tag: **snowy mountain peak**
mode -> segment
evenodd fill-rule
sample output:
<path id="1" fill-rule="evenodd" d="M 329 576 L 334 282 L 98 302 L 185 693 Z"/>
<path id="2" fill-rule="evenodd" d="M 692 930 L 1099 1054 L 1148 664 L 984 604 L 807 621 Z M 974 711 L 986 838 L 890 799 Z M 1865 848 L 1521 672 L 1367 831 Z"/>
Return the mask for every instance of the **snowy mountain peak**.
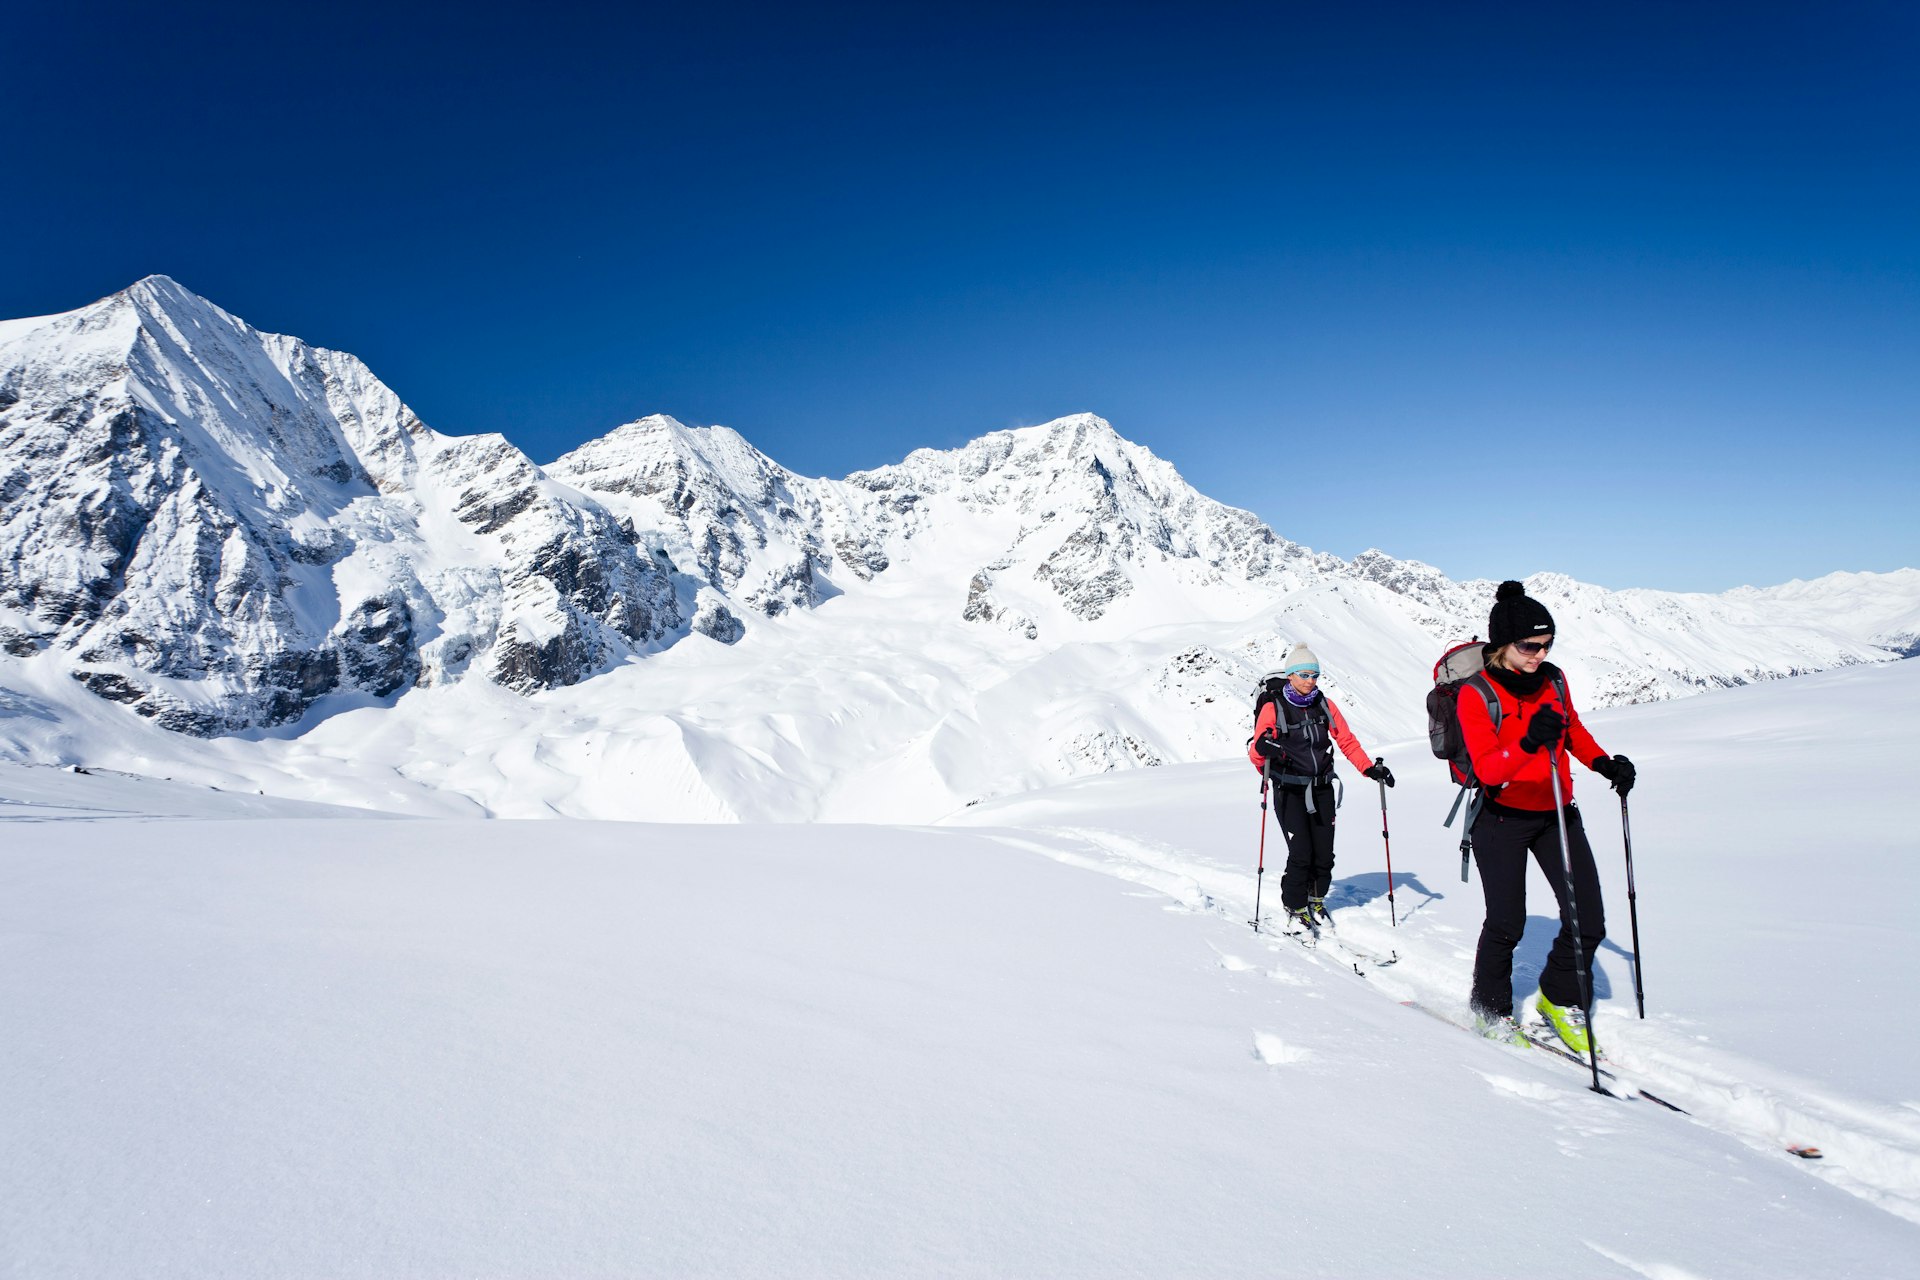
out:
<path id="1" fill-rule="evenodd" d="M 209 300 L 189 290 L 167 275 L 153 274 L 143 278 L 119 293 L 101 301 L 108 303 L 124 298 L 149 314 L 169 314 L 188 317 L 200 314 L 209 314 L 243 329 L 251 329 L 246 324 Z"/>
<path id="2" fill-rule="evenodd" d="M 1059 459 L 1063 465 L 1083 464 L 1095 460 L 1117 462 L 1127 450 L 1141 448 L 1122 437 L 1107 420 L 1091 413 L 1077 413 L 1040 424 L 991 433 L 970 443 L 998 451 L 1000 436 L 1011 442 L 1010 457 L 1033 452 Z"/>
<path id="3" fill-rule="evenodd" d="M 790 610 L 811 608 L 837 593 L 829 578 L 837 562 L 862 581 L 889 563 L 860 520 L 853 518 L 832 482 L 806 480 L 793 474 L 725 426 L 690 427 L 662 414 L 627 424 L 555 461 L 548 470 L 554 477 L 580 489 L 618 515 L 635 537 L 683 573 L 683 595 L 691 595 L 691 628 L 729 644 L 746 633 L 739 613 L 777 616 Z"/>
<path id="4" fill-rule="evenodd" d="M 776 489 L 792 479 L 791 473 L 758 450 L 735 431 L 725 426 L 690 427 L 667 415 L 653 415 L 623 425 L 555 461 L 547 471 L 585 488 L 606 493 L 667 494 L 669 504 L 683 501 L 693 477 L 700 476 L 755 506 L 770 500 Z"/>
<path id="5" fill-rule="evenodd" d="M 1194 491 L 1172 466 L 1147 449 L 1120 436 L 1107 421 L 1093 414 L 1078 414 L 1035 426 L 993 432 L 952 451 L 919 450 L 895 466 L 855 474 L 848 483 L 879 493 L 939 495 L 964 512 L 980 517 L 1015 517 L 1020 523 L 1009 547 L 976 573 L 968 610 L 1030 631 L 1037 625 L 1030 613 L 1041 605 L 1025 598 L 1021 587 L 1028 578 L 1039 580 L 1075 622 L 1098 622 L 1124 600 L 1143 601 L 1139 588 L 1149 579 L 1163 579 L 1192 605 L 1191 591 L 1226 586 L 1294 587 L 1341 565 L 1278 537 L 1252 514 L 1224 506 Z M 1004 622 L 1010 611 L 1019 617 L 1017 624 Z M 1171 603 L 1155 591 L 1159 607 Z"/>
<path id="6" fill-rule="evenodd" d="M 865 478 L 910 475 L 918 482 L 946 488 L 953 484 L 977 484 L 991 477 L 1025 492 L 1068 474 L 1089 474 L 1106 477 L 1102 482 L 1110 487 L 1112 473 L 1132 471 L 1134 455 L 1153 458 L 1146 450 L 1123 439 L 1104 419 L 1092 414 L 1077 414 L 1042 424 L 987 433 L 954 450 L 913 450 L 902 463 L 855 474 L 852 482 L 865 484 Z"/>
<path id="7" fill-rule="evenodd" d="M 641 557 L 603 509 L 570 504 L 525 457 L 499 437 L 439 438 L 355 358 L 258 330 L 160 275 L 81 309 L 0 330 L 0 436 L 8 466 L 0 492 L 0 547 L 10 571 L 0 585 L 0 646 L 17 655 L 45 655 L 88 689 L 171 728 L 206 734 L 299 719 L 316 699 L 338 691 L 387 698 L 412 685 L 456 677 L 476 662 L 501 682 L 528 689 L 571 683 L 630 647 L 656 642 L 679 618 L 663 569 Z"/>
<path id="8" fill-rule="evenodd" d="M 79 357 L 127 359 L 143 330 L 175 334 L 215 325 L 250 332 L 245 323 L 163 275 L 151 275 L 120 291 L 72 311 L 0 323 L 0 363 L 15 367 L 32 363 L 36 350 L 45 350 L 69 364 Z"/>
<path id="9" fill-rule="evenodd" d="M 44 690 L 51 675 L 168 728 L 207 735 L 299 721 L 314 707 L 405 702 L 407 690 L 492 682 L 596 723 L 606 701 L 646 767 L 676 779 L 676 816 L 809 816 L 832 810 L 832 796 L 874 787 L 931 809 L 1087 771 L 1222 755 L 1244 739 L 1245 686 L 1298 638 L 1326 650 L 1330 686 L 1364 736 L 1416 734 L 1423 687 L 1440 644 L 1482 631 L 1493 584 L 1451 582 L 1438 569 L 1371 549 L 1350 563 L 1281 538 L 1256 517 L 1198 494 L 1170 464 L 1090 412 L 997 432 L 837 480 L 798 476 L 730 429 L 655 415 L 624 424 L 541 468 L 500 435 L 439 436 L 354 357 L 258 330 L 160 275 L 75 312 L 0 324 L 0 646 Z M 1528 580 L 1564 627 L 1583 705 L 1636 701 L 1890 657 L 1920 644 L 1920 573 L 1906 571 L 1710 597 L 1604 590 L 1549 573 Z M 560 691 L 592 678 L 629 692 L 641 658 L 644 708 Z M 538 719 L 479 701 L 510 737 Z M 831 711 L 797 717 L 771 708 L 812 695 Z M 739 693 L 745 667 L 780 676 Z M 732 658 L 688 634 L 749 648 Z"/>

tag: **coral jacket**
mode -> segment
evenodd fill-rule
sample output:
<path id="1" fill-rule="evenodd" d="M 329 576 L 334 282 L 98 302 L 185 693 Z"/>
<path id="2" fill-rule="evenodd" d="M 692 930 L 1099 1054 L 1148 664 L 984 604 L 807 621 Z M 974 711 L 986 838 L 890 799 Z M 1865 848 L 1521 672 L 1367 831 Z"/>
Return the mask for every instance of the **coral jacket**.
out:
<path id="1" fill-rule="evenodd" d="M 1333 701 L 1322 693 L 1321 698 L 1327 709 L 1332 740 L 1357 770 L 1365 771 L 1373 762 L 1350 729 L 1343 715 Z M 1259 740 L 1277 728 L 1278 703 L 1277 699 L 1262 706 L 1257 718 L 1254 737 L 1248 748 L 1248 757 L 1257 768 L 1266 762 L 1255 747 Z M 1485 709 L 1483 705 L 1481 718 L 1485 719 Z"/>
<path id="2" fill-rule="evenodd" d="M 1584 764 L 1606 754 L 1589 732 L 1569 702 L 1562 704 L 1553 677 L 1565 681 L 1564 673 L 1549 663 L 1542 663 L 1542 687 L 1533 697 L 1523 700 L 1489 676 L 1486 680 L 1500 700 L 1502 716 L 1497 734 L 1481 691 L 1463 684 L 1457 705 L 1462 735 L 1479 781 L 1490 789 L 1489 798 L 1511 808 L 1549 812 L 1554 808 L 1548 751 L 1527 752 L 1519 746 L 1534 712 L 1544 706 L 1555 707 L 1569 724 L 1559 750 L 1562 796 L 1572 800 L 1572 777 L 1569 757 L 1577 756 Z"/>

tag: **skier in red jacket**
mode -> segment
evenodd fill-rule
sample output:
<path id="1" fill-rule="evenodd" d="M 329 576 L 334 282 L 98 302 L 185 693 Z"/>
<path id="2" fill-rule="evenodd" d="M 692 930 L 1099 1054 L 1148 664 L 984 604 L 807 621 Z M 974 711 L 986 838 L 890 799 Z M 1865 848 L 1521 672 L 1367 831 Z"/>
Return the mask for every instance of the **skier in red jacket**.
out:
<path id="1" fill-rule="evenodd" d="M 1474 854 L 1485 896 L 1486 914 L 1478 944 L 1470 1000 L 1482 1033 L 1509 1040 L 1520 1035 L 1513 1017 L 1512 956 L 1524 932 L 1526 861 L 1530 851 L 1556 895 L 1562 923 L 1540 976 L 1537 1008 L 1571 1050 L 1587 1053 L 1592 956 L 1606 936 L 1602 898 L 1593 856 L 1572 796 L 1571 757 L 1576 756 L 1625 794 L 1634 783 L 1635 769 L 1625 756 L 1607 756 L 1573 709 L 1562 671 L 1544 658 L 1555 640 L 1552 615 L 1516 581 L 1501 583 L 1490 616 L 1483 674 L 1463 683 L 1457 706 L 1462 735 L 1486 798 L 1472 828 Z M 1569 917 L 1566 867 L 1561 854 L 1550 759 L 1557 757 L 1580 934 L 1577 951 Z M 1482 684 L 1497 696 L 1501 713 L 1496 729 Z"/>
<path id="2" fill-rule="evenodd" d="M 1324 901 L 1331 884 L 1336 807 L 1333 750 L 1336 746 L 1363 775 L 1392 787 L 1395 781 L 1383 762 L 1371 762 L 1339 710 L 1319 689 L 1320 661 L 1304 643 L 1293 645 L 1280 672 L 1270 673 L 1262 682 L 1271 698 L 1260 707 L 1248 755 L 1273 784 L 1275 817 L 1287 842 L 1288 855 L 1281 883 L 1282 903 L 1292 923 L 1315 929 L 1318 920 L 1330 919 Z"/>

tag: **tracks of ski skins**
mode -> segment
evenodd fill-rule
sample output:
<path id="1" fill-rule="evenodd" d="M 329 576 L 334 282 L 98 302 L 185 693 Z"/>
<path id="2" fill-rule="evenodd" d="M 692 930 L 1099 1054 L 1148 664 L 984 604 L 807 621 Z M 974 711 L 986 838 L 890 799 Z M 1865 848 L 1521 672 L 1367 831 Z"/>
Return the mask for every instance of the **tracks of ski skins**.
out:
<path id="1" fill-rule="evenodd" d="M 1643 1088 L 1688 1113 L 1670 1116 L 1675 1124 L 1695 1123 L 1787 1160 L 1792 1146 L 1817 1147 L 1826 1158 L 1796 1162 L 1809 1172 L 1905 1220 L 1920 1223 L 1920 1109 L 1908 1114 L 1844 1097 L 1803 1078 L 1724 1052 L 1702 1049 L 1684 1019 L 1670 1014 L 1637 1019 L 1629 991 L 1596 1009 L 1595 1028 L 1607 1066 L 1625 1094 Z M 1293 965 L 1325 966 L 1348 974 L 1383 999 L 1412 1004 L 1465 1029 L 1464 995 L 1477 937 L 1422 910 L 1427 899 L 1402 884 L 1396 894 L 1399 927 L 1390 927 L 1384 896 L 1361 902 L 1337 883 L 1328 898 L 1336 921 L 1324 945 L 1312 949 L 1277 931 L 1254 934 L 1250 927 L 1256 886 L 1253 870 L 1221 866 L 1173 846 L 1094 827 L 1038 826 L 1019 830 L 981 829 L 1001 843 L 1144 887 L 1193 912 L 1230 920 Z M 1261 911 L 1272 920 L 1280 916 L 1278 863 L 1263 891 Z M 1488 1055 L 1523 1054 L 1546 1063 L 1549 1055 L 1488 1044 Z M 1572 1063 L 1554 1062 L 1555 1071 L 1581 1071 Z M 1395 956 L 1390 967 L 1376 961 Z"/>

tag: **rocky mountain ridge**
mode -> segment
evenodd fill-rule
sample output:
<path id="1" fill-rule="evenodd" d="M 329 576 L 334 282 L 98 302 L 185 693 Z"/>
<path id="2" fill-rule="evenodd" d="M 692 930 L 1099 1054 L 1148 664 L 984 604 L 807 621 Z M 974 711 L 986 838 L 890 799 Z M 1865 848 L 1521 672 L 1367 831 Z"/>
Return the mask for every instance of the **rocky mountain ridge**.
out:
<path id="1" fill-rule="evenodd" d="M 1419 632 L 1439 640 L 1476 631 L 1492 585 L 1452 582 L 1432 567 L 1370 551 L 1348 563 L 1284 539 L 1255 517 L 1199 495 L 1166 463 L 1090 414 L 983 436 L 954 451 L 918 450 L 898 463 L 834 480 L 797 476 L 730 430 L 653 417 L 626 424 L 542 468 L 499 435 L 450 437 L 431 430 L 356 358 L 255 329 L 162 276 L 65 315 L 0 324 L 0 644 L 14 657 L 58 665 L 83 687 L 169 729 L 206 736 L 298 722 L 323 697 L 396 698 L 410 688 L 481 678 L 525 694 L 563 688 L 696 637 L 733 645 L 760 621 L 817 610 L 843 595 L 922 584 L 938 604 L 926 627 L 985 628 L 1038 655 L 1077 641 L 1120 639 L 1176 617 L 1242 620 L 1267 612 L 1277 633 L 1301 592 L 1346 583 L 1378 586 Z M 1858 584 L 1855 594 L 1879 604 L 1822 621 L 1819 600 L 1800 592 L 1791 619 L 1767 617 L 1781 594 L 1612 592 L 1544 574 L 1530 585 L 1561 616 L 1619 628 L 1621 648 L 1599 680 L 1598 701 L 1631 701 L 1891 656 L 1914 644 L 1913 593 Z M 1743 653 L 1690 639 L 1728 626 L 1765 639 Z"/>
<path id="2" fill-rule="evenodd" d="M 671 581 L 604 509 L 562 489 L 500 436 L 446 437 L 430 430 L 356 358 L 257 330 L 163 277 L 151 277 L 86 309 L 0 330 L 0 564 L 0 644 L 15 655 L 45 654 L 64 662 L 85 687 L 167 727 L 203 735 L 297 720 L 319 696 L 347 689 L 382 698 L 419 684 L 461 677 L 476 661 L 486 677 L 522 691 L 569 683 L 594 666 L 664 639 L 679 623 Z"/>

